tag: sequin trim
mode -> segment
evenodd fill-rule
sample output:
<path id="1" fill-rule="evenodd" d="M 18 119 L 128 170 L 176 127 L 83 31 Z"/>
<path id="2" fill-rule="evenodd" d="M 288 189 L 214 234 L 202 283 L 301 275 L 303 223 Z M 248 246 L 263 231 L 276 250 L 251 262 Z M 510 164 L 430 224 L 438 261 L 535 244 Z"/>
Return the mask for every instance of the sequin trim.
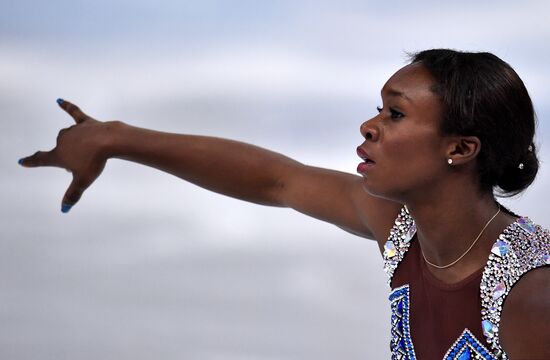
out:
<path id="1" fill-rule="evenodd" d="M 384 270 L 388 277 L 388 285 L 390 285 L 394 273 L 397 267 L 402 260 L 410 245 L 410 243 L 416 232 L 416 226 L 405 205 L 401 210 L 390 232 L 389 238 L 385 244 L 383 256 L 384 260 Z"/>
<path id="2" fill-rule="evenodd" d="M 410 326 L 409 311 L 410 305 L 409 286 L 405 285 L 395 289 L 390 293 L 389 297 L 391 308 L 391 339 L 390 343 L 391 357 L 392 360 L 412 360 L 416 359 L 413 345 L 410 333 Z"/>
<path id="3" fill-rule="evenodd" d="M 521 217 L 504 230 L 492 247 L 487 264 L 484 270 L 480 286 L 480 291 L 482 306 L 481 316 L 483 333 L 497 359 L 508 359 L 499 342 L 499 328 L 503 303 L 512 288 L 522 275 L 533 269 L 547 265 L 550 251 L 550 232 L 535 224 L 529 218 Z"/>

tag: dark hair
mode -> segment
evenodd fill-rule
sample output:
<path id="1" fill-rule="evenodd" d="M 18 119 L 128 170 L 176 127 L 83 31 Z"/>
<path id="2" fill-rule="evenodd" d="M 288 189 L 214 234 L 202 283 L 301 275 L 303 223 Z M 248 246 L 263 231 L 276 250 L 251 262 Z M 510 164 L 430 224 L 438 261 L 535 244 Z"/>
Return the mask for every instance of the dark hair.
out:
<path id="1" fill-rule="evenodd" d="M 533 140 L 536 123 L 532 102 L 523 82 L 511 66 L 493 54 L 485 52 L 478 53 L 462 52 L 446 49 L 434 49 L 423 51 L 410 55 L 411 63 L 421 63 L 433 76 L 436 83 L 432 91 L 442 99 L 443 111 L 441 129 L 444 135 L 478 136 L 481 142 L 481 148 L 477 158 L 478 172 L 482 191 L 496 191 L 498 196 L 505 197 L 517 195 L 528 187 L 535 179 L 539 165 Z"/>

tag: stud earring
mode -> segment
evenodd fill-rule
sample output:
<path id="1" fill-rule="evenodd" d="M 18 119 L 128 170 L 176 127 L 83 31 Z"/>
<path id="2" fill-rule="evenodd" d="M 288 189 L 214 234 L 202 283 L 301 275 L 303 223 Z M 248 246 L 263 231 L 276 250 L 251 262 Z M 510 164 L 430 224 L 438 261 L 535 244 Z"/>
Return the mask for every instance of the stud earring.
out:
<path id="1" fill-rule="evenodd" d="M 447 158 L 447 163 L 450 165 L 454 164 L 453 163 L 453 161 L 450 157 L 448 160 Z"/>
<path id="2" fill-rule="evenodd" d="M 524 164 L 522 163 L 521 162 L 518 166 L 519 169 L 522 170 L 524 169 Z"/>

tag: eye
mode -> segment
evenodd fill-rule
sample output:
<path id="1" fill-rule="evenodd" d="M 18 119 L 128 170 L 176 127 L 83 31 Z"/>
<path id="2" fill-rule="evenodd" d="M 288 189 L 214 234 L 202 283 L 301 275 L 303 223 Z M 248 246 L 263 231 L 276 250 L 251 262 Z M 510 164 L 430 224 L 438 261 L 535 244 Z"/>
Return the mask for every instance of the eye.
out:
<path id="1" fill-rule="evenodd" d="M 401 118 L 405 116 L 402 112 L 398 111 L 393 108 L 389 107 L 390 117 L 393 119 L 397 119 Z M 380 113 L 384 110 L 382 107 L 378 106 L 376 108 L 378 112 L 379 113 Z"/>
<path id="2" fill-rule="evenodd" d="M 390 110 L 391 117 L 392 119 L 396 119 L 404 117 L 404 114 L 394 109 L 390 108 L 389 110 Z"/>

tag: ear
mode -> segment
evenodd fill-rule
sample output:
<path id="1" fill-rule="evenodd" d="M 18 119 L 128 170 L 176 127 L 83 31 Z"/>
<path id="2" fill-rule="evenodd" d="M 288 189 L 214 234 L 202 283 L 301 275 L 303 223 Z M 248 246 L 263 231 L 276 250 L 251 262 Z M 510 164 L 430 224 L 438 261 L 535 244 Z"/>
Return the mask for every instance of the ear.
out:
<path id="1" fill-rule="evenodd" d="M 452 137 L 447 148 L 447 159 L 452 159 L 455 165 L 461 164 L 465 164 L 474 160 L 478 154 L 481 148 L 481 142 L 478 137 L 474 136 L 458 136 Z"/>

